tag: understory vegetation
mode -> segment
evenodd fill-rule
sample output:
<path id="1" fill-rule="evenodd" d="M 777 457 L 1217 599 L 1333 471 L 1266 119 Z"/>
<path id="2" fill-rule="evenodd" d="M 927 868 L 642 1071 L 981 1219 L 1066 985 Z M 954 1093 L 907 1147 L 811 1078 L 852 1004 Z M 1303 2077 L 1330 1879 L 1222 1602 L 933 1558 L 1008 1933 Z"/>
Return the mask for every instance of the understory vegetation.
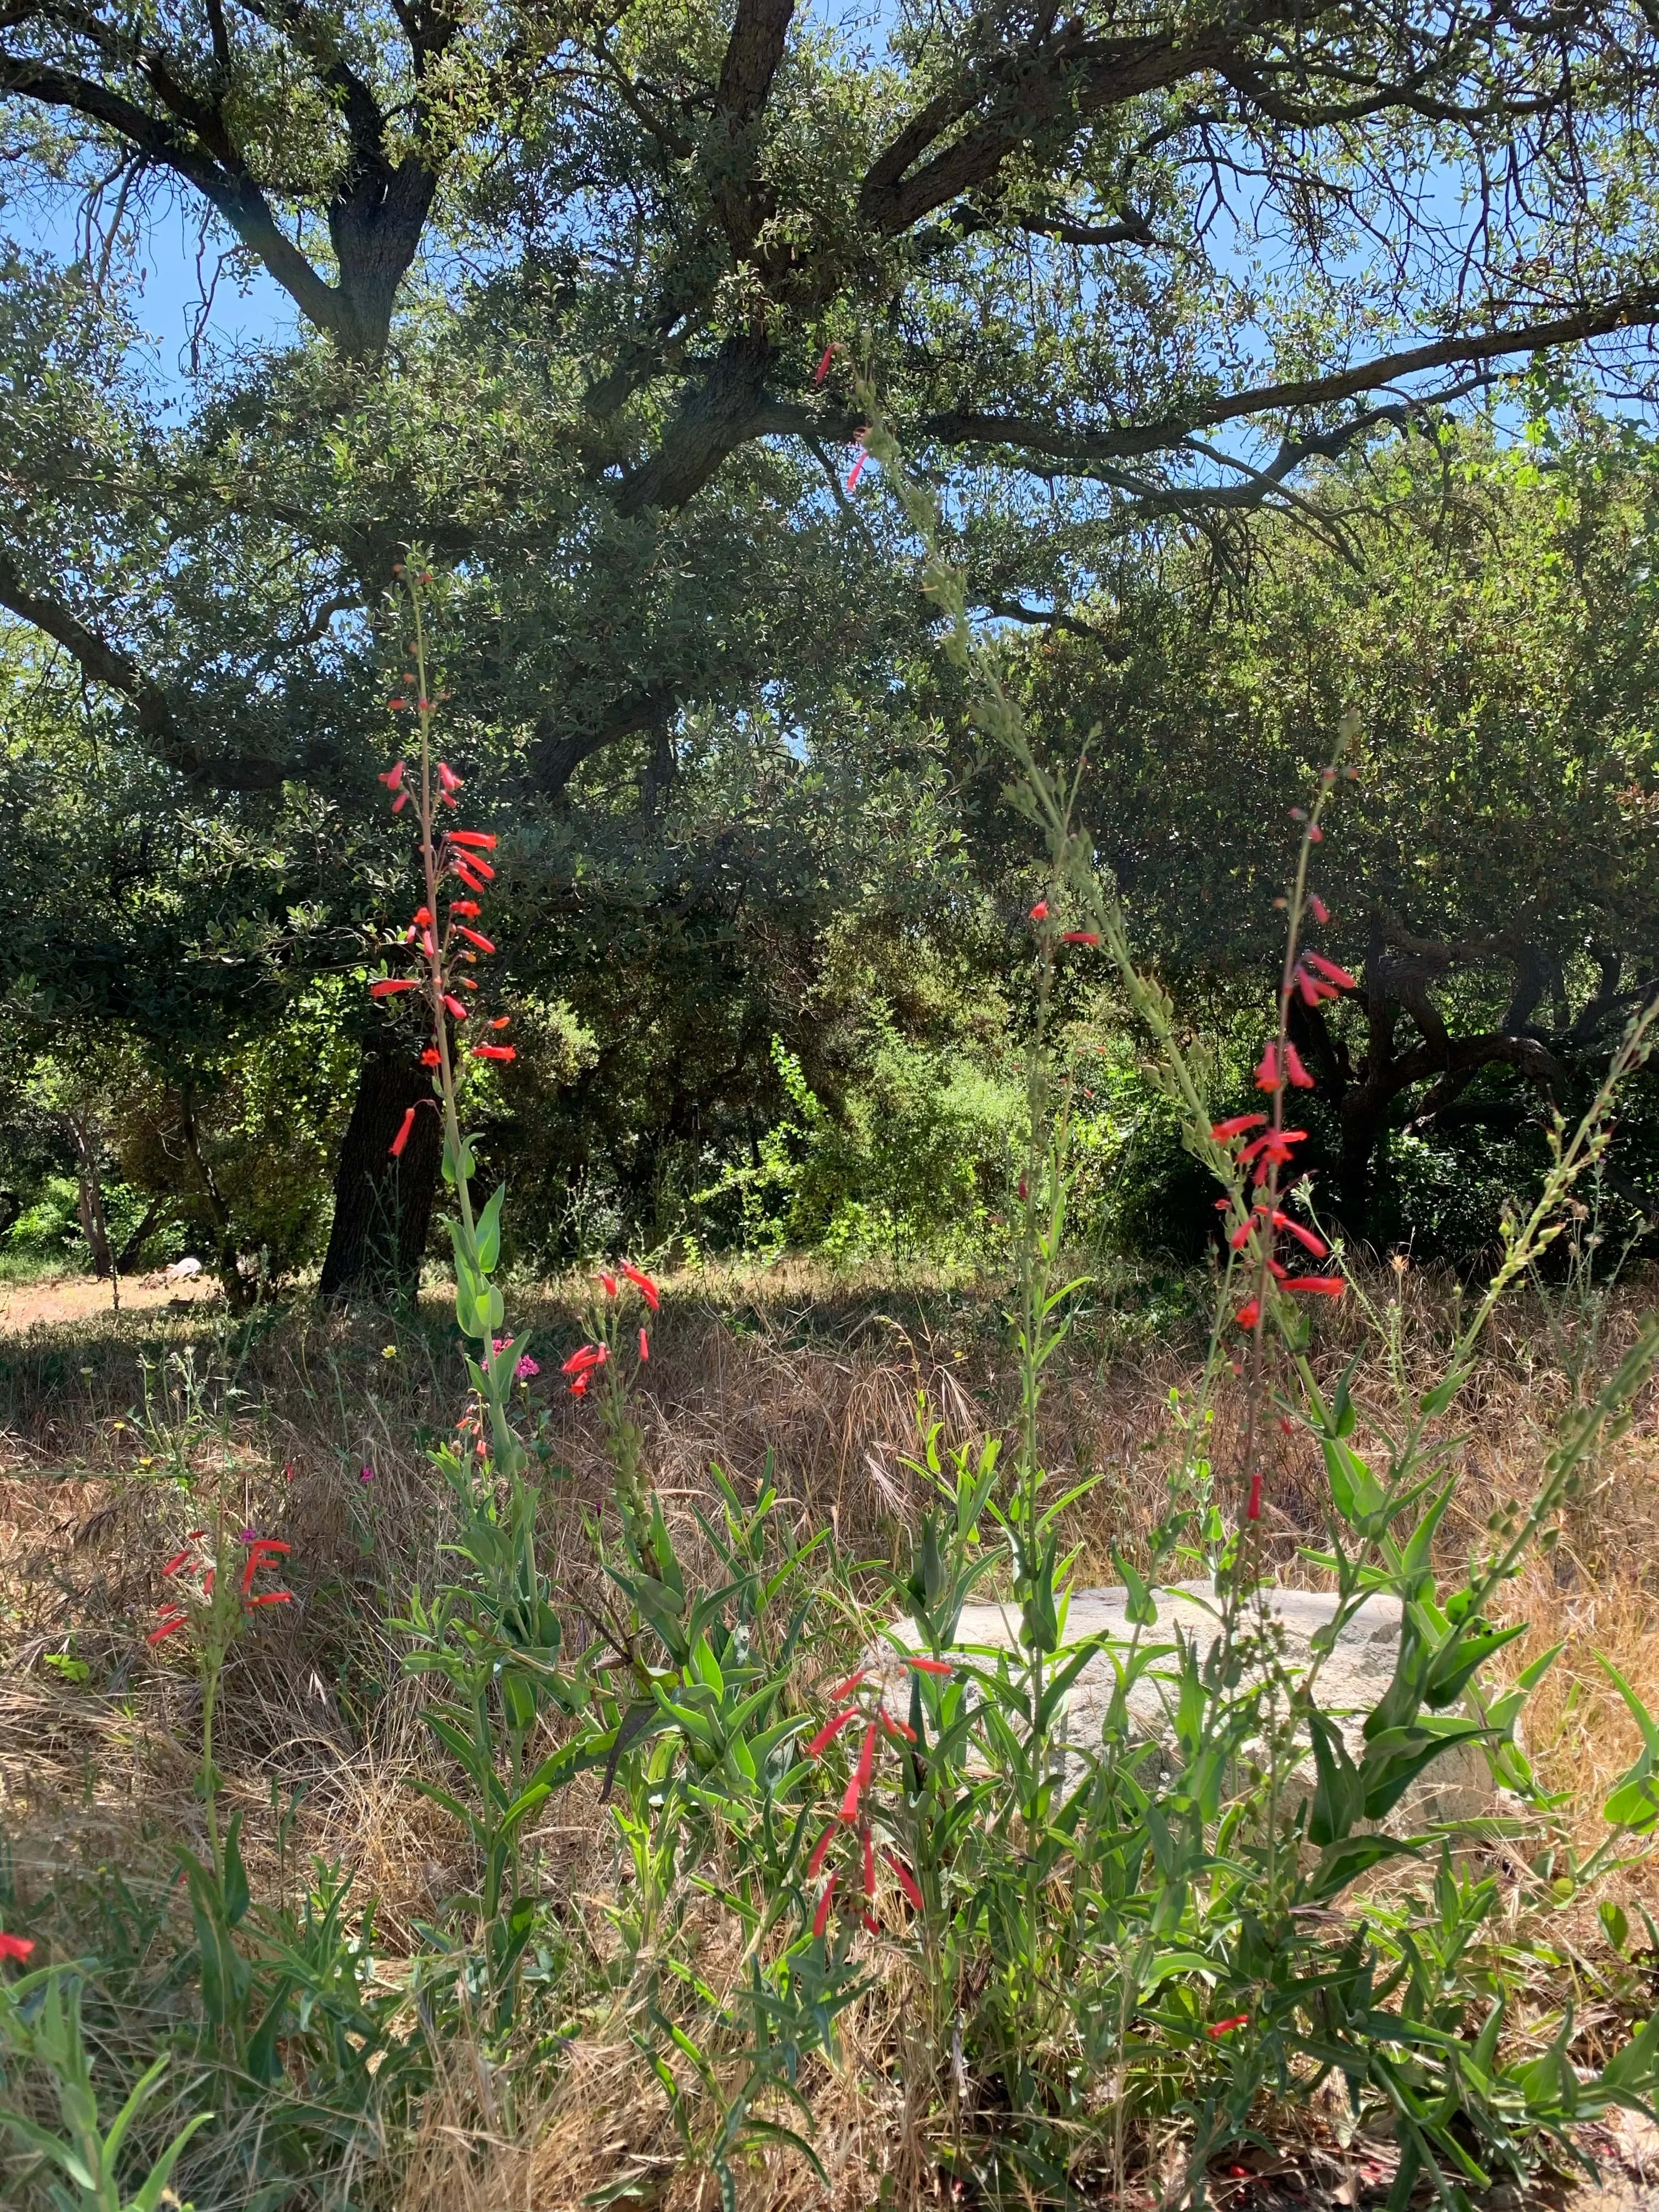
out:
<path id="1" fill-rule="evenodd" d="M 826 1501 L 764 1435 L 736 1460 L 726 1435 L 673 1483 L 645 1407 L 664 1370 L 663 1285 L 631 1259 L 599 1259 L 550 1330 L 509 1313 L 505 1182 L 482 1195 L 468 1109 L 519 1058 L 483 981 L 499 836 L 466 825 L 440 753 L 422 556 L 401 567 L 418 742 L 380 777 L 415 843 L 416 904 L 368 995 L 423 1012 L 429 1085 L 403 1109 L 388 1156 L 440 1146 L 453 1268 L 453 1324 L 409 1309 L 381 1344 L 260 1309 L 141 1369 L 131 1411 L 100 1410 L 111 1376 L 88 1366 L 76 1455 L 106 1495 L 71 1541 L 112 1552 L 122 1595 L 95 1620 L 79 1577 L 16 1547 L 17 1715 L 48 1739 L 7 1784 L 22 1815 L 1 1935 L 0 2048 L 19 2186 L 88 2208 L 251 2203 L 757 2201 L 1195 2203 L 1290 2145 L 1405 2208 L 1595 2164 L 1619 2115 L 1649 2116 L 1659 2084 L 1659 2022 L 1641 1871 L 1659 1814 L 1659 1723 L 1615 1657 L 1588 1639 L 1555 1733 L 1541 1741 L 1528 1709 L 1565 1654 L 1518 1601 L 1594 1568 L 1607 1487 L 1632 1488 L 1631 1437 L 1659 1360 L 1659 1318 L 1617 1297 L 1601 1218 L 1616 1109 L 1650 1057 L 1659 1003 L 1639 995 L 1581 1119 L 1551 1118 L 1540 1188 L 1506 1210 L 1485 1287 L 1409 1302 L 1404 1255 L 1382 1278 L 1342 1264 L 1285 1109 L 1317 1087 L 1297 1040 L 1356 980 L 1317 945 L 1358 727 L 1352 717 L 1296 820 L 1280 977 L 1246 1110 L 1218 1114 L 1165 990 L 1141 970 L 1069 787 L 1040 766 L 996 654 L 975 637 L 935 516 L 866 389 L 867 436 L 915 528 L 970 709 L 1048 856 L 1027 919 L 1032 1000 L 1005 1306 L 982 1350 L 983 1396 L 890 1316 L 874 1377 L 886 1432 Z M 1149 1449 L 1161 1480 L 1076 1431 L 1079 1349 L 1135 1328 L 1075 1270 L 1070 1206 L 1097 1169 L 1073 1121 L 1097 1068 L 1060 987 L 1081 959 L 1109 963 L 1188 1156 L 1220 1194 L 1211 1261 Z M 772 1144 L 728 1188 L 783 1244 L 836 1141 L 797 1062 L 780 1060 L 804 1157 Z M 1519 1480 L 1494 1492 L 1471 1447 L 1492 1445 L 1492 1336 L 1521 1304 L 1551 1346 L 1527 1387 Z M 1549 1771 L 1595 1668 L 1639 1739 L 1598 1806 Z M 80 1808 L 63 1822 L 52 1729 L 80 1737 Z M 871 1125 L 864 1140 L 924 1186 L 939 1167 Z M 158 1820 L 144 1778 L 160 1759 L 194 1782 Z M 1311 1574 L 1325 1601 L 1298 1645 L 1285 1586 Z M 1091 1558 L 1110 1563 L 1113 1610 L 1080 1595 Z"/>

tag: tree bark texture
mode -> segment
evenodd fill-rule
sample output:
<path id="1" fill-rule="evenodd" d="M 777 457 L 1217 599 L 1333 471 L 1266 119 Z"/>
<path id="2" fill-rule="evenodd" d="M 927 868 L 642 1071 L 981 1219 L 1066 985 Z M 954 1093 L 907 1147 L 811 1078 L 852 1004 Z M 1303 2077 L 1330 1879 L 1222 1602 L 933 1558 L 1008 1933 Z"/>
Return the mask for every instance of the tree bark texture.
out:
<path id="1" fill-rule="evenodd" d="M 354 1105 L 336 1168 L 334 1216 L 319 1285 L 322 1297 L 337 1304 L 351 1299 L 388 1304 L 414 1298 L 441 1164 L 442 1136 L 429 1076 L 410 1053 L 372 1048 L 365 1053 Z M 410 1105 L 420 1108 L 401 1158 L 392 1158 L 390 1147 Z"/>

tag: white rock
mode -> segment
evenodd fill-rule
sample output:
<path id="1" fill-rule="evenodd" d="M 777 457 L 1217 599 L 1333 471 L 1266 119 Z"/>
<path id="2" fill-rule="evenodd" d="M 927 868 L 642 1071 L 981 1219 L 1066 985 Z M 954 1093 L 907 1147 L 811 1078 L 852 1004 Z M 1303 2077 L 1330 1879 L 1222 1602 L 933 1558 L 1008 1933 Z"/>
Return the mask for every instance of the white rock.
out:
<path id="1" fill-rule="evenodd" d="M 1364 1753 L 1363 1723 L 1394 1678 L 1403 1609 L 1394 1596 L 1374 1594 L 1349 1617 L 1319 1668 L 1316 1694 L 1320 1708 L 1339 1726 L 1356 1764 Z M 1158 1621 L 1138 1631 L 1127 1617 L 1128 1592 L 1116 1586 L 1073 1592 L 1064 1631 L 1069 1645 L 1103 1635 L 1121 1647 L 1138 1635 L 1141 1646 L 1170 1644 L 1179 1638 L 1195 1645 L 1200 1664 L 1219 1636 L 1219 1601 L 1207 1581 L 1159 1589 L 1154 1595 Z M 1490 1764 L 1480 1744 L 1461 1743 L 1439 1754 L 1383 1824 L 1402 1833 L 1430 1822 L 1488 1816 L 1498 1810 Z M 1334 1616 L 1336 1601 L 1332 1594 L 1274 1589 L 1265 1595 L 1283 1636 L 1283 1665 L 1296 1676 L 1315 1663 L 1310 1638 Z M 1066 1742 L 1079 1747 L 1097 1744 L 1116 1680 L 1111 1657 L 1104 1650 L 1087 1662 L 1066 1697 L 1061 1730 Z M 1127 1698 L 1132 1721 L 1148 1734 L 1170 1741 L 1179 1668 L 1173 1652 L 1138 1679 Z M 1016 1606 L 988 1603 L 964 1606 L 954 1647 L 966 1656 L 1018 1650 L 1019 1613 Z M 896 1717 L 902 1717 L 906 1692 L 896 1672 L 886 1696 Z M 915 1625 L 908 1617 L 892 1623 L 892 1637 L 904 1645 L 918 1640 Z M 1310 1757 L 1297 1777 L 1298 1792 L 1314 1784 Z"/>
<path id="2" fill-rule="evenodd" d="M 166 1271 L 167 1280 L 173 1282 L 180 1282 L 193 1279 L 203 1273 L 203 1263 L 195 1256 L 185 1256 L 169 1265 Z"/>

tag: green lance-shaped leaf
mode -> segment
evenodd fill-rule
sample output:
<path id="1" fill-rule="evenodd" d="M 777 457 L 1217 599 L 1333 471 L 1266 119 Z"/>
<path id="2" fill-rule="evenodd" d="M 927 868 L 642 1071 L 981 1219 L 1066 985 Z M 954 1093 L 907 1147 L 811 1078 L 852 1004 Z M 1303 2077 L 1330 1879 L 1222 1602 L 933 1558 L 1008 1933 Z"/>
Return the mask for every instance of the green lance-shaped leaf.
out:
<path id="1" fill-rule="evenodd" d="M 1618 1690 L 1642 1734 L 1643 1750 L 1603 1805 L 1604 1819 L 1616 1826 L 1642 1831 L 1650 1828 L 1659 1818 L 1659 1726 L 1627 1680 L 1604 1655 L 1595 1653 L 1597 1662 Z"/>

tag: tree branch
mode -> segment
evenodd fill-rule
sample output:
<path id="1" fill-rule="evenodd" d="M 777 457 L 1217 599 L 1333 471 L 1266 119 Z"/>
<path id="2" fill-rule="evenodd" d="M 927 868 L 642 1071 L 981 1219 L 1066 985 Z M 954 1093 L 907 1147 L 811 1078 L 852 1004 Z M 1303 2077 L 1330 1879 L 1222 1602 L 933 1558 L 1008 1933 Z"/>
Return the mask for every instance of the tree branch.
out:
<path id="1" fill-rule="evenodd" d="M 562 793 L 581 762 L 626 738 L 663 727 L 678 703 L 671 686 L 657 685 L 629 695 L 607 709 L 599 722 L 586 730 L 570 730 L 550 708 L 541 716 L 528 754 L 531 775 L 537 787 L 550 797 Z"/>
<path id="2" fill-rule="evenodd" d="M 945 410 L 921 419 L 921 435 L 943 443 L 1012 447 L 1047 459 L 1085 465 L 1147 454 L 1172 448 L 1194 432 L 1255 415 L 1340 403 L 1422 372 L 1583 342 L 1659 319 L 1659 287 L 1654 285 L 1546 319 L 1438 339 L 1319 374 L 1272 383 L 1225 394 L 1147 422 L 1071 429 L 1030 416 L 992 415 L 969 409 Z M 1304 453 L 1319 452 L 1322 440 L 1352 435 L 1346 425 L 1304 441 Z"/>
<path id="3" fill-rule="evenodd" d="M 794 0 L 739 0 L 715 94 L 714 111 L 702 148 L 702 165 L 722 230 L 739 258 L 752 252 L 767 211 L 754 187 L 754 156 L 757 126 L 784 51 Z"/>
<path id="4" fill-rule="evenodd" d="M 302 760 L 208 755 L 184 730 L 165 691 L 141 671 L 131 656 L 97 635 L 62 603 L 24 583 L 10 555 L 0 550 L 0 604 L 66 650 L 89 678 L 125 700 L 132 709 L 137 732 L 152 756 L 195 784 L 214 790 L 253 792 L 274 789 L 298 774 L 334 764 L 339 748 L 328 739 L 307 747 Z"/>
<path id="5" fill-rule="evenodd" d="M 971 76 L 929 102 L 872 164 L 859 190 L 858 212 L 880 237 L 900 234 L 929 213 L 989 182 L 1012 155 L 1058 125 L 1072 134 L 1099 112 L 1222 67 L 1249 30 L 1275 14 L 1275 0 L 1248 0 L 1220 22 L 1181 31 L 1104 42 L 1086 39 L 1073 22 L 1045 46 L 998 55 L 976 85 Z M 985 99 L 989 112 L 919 169 L 915 163 Z"/>

